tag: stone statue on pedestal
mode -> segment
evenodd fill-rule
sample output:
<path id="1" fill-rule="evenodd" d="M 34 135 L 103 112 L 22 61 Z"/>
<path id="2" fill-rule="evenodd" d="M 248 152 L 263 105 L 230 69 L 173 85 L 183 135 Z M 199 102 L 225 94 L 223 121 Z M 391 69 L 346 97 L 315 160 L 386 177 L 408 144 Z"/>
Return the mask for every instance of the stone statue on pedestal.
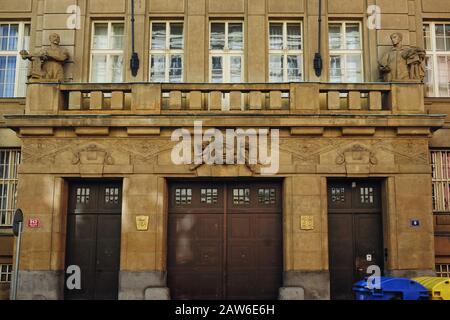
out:
<path id="1" fill-rule="evenodd" d="M 68 51 L 60 46 L 60 35 L 54 33 L 49 36 L 50 43 L 50 47 L 42 49 L 41 51 L 35 54 L 31 54 L 24 49 L 20 53 L 23 59 L 27 59 L 31 61 L 31 65 L 28 74 L 29 81 L 64 82 L 64 64 L 68 61 L 69 57 Z"/>
<path id="2" fill-rule="evenodd" d="M 403 37 L 401 33 L 395 33 L 390 36 L 393 46 L 393 47 L 389 52 L 385 53 L 379 62 L 380 69 L 384 81 L 388 82 L 403 81 L 423 81 L 425 76 L 425 61 L 426 53 L 423 49 L 416 47 L 406 47 L 402 45 Z"/>

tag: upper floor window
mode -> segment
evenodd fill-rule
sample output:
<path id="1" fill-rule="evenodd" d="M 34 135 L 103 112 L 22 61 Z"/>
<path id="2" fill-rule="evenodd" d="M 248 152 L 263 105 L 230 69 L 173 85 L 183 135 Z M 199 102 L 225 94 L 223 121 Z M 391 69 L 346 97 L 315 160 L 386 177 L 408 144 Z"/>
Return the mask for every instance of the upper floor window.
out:
<path id="1" fill-rule="evenodd" d="M 450 97 L 450 22 L 446 23 L 428 23 L 424 24 L 425 47 L 427 52 L 426 67 L 427 65 L 426 79 L 425 79 L 427 95 L 434 97 Z"/>
<path id="2" fill-rule="evenodd" d="M 15 97 L 23 97 L 26 95 L 27 67 L 28 63 L 20 58 L 20 50 L 29 50 L 30 28 L 30 24 L 21 22 L 19 23 L 0 23 L 0 98 Z"/>
<path id="3" fill-rule="evenodd" d="M 269 82 L 297 82 L 303 80 L 303 56 L 302 33 L 302 25 L 298 22 L 271 22 L 269 25 Z"/>
<path id="4" fill-rule="evenodd" d="M 358 22 L 331 22 L 328 29 L 329 35 L 329 49 L 330 59 L 329 64 L 330 82 L 347 82 L 354 83 L 363 81 L 363 62 L 362 47 L 361 24 Z"/>
<path id="5" fill-rule="evenodd" d="M 209 46 L 210 52 L 210 81 L 214 83 L 238 83 L 243 81 L 243 75 L 244 51 L 243 24 L 240 22 L 211 22 L 210 27 L 210 42 Z"/>
<path id="6" fill-rule="evenodd" d="M 179 22 L 151 22 L 151 29 L 150 56 L 150 82 L 182 82 L 183 80 L 184 43 L 183 34 L 183 23 Z"/>
<path id="7" fill-rule="evenodd" d="M 12 223 L 13 213 L 16 208 L 17 174 L 17 171 L 20 160 L 20 150 L 12 149 L 0 149 L 0 226 L 10 226 Z"/>
<path id="8" fill-rule="evenodd" d="M 91 82 L 103 82 L 107 83 L 112 82 L 123 82 L 123 65 L 124 43 L 124 22 L 94 22 L 93 25 L 92 41 L 91 46 Z"/>

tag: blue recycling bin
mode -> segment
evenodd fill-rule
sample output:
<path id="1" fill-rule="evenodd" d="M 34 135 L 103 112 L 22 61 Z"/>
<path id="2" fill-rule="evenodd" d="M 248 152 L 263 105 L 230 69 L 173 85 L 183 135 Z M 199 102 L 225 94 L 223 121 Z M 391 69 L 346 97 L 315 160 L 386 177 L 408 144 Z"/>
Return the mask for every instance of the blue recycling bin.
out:
<path id="1" fill-rule="evenodd" d="M 380 277 L 380 286 L 377 288 L 369 288 L 368 283 L 368 278 L 358 282 L 353 285 L 353 290 L 355 293 L 356 300 L 429 300 L 429 292 L 424 286 L 417 282 L 410 279 L 391 277 Z"/>

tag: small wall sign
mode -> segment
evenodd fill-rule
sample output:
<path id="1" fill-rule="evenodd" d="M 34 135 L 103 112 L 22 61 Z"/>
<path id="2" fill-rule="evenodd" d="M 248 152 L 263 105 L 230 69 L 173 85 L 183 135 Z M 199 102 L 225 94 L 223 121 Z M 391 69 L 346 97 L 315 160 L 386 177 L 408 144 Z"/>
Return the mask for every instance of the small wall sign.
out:
<path id="1" fill-rule="evenodd" d="M 314 216 L 301 216 L 301 221 L 300 226 L 301 230 L 313 230 L 314 228 Z"/>
<path id="2" fill-rule="evenodd" d="M 136 229 L 139 231 L 147 231 L 149 226 L 149 216 L 136 216 Z"/>
<path id="3" fill-rule="evenodd" d="M 37 218 L 29 218 L 27 224 L 29 228 L 39 228 L 40 226 L 40 220 Z"/>

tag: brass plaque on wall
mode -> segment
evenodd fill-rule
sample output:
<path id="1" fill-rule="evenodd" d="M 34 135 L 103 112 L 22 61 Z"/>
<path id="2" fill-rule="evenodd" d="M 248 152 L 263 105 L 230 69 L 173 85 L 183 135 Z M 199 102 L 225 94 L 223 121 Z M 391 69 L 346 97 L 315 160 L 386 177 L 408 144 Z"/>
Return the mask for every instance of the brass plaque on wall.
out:
<path id="1" fill-rule="evenodd" d="M 136 216 L 136 229 L 139 231 L 147 231 L 149 226 L 149 217 L 147 216 Z"/>
<path id="2" fill-rule="evenodd" d="M 314 228 L 314 217 L 312 216 L 301 216 L 301 224 L 300 226 L 301 230 L 313 230 Z"/>

